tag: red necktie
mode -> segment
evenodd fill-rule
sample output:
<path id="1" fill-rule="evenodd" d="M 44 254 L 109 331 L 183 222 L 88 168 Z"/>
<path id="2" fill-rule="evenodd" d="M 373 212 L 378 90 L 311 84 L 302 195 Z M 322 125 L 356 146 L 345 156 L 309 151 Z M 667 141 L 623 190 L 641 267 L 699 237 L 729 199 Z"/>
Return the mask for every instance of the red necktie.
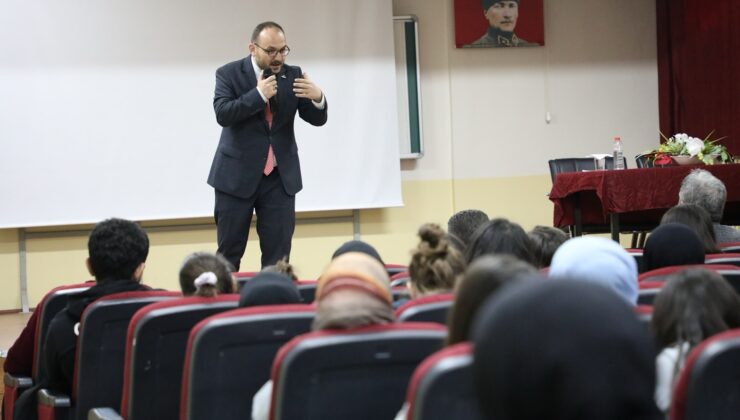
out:
<path id="1" fill-rule="evenodd" d="M 275 161 L 273 149 L 270 143 L 267 158 L 263 172 L 266 176 L 270 174 L 273 170 L 275 166 Z M 273 116 L 270 106 L 269 101 L 268 101 L 265 112 L 265 118 L 267 122 L 269 127 L 271 128 Z"/>

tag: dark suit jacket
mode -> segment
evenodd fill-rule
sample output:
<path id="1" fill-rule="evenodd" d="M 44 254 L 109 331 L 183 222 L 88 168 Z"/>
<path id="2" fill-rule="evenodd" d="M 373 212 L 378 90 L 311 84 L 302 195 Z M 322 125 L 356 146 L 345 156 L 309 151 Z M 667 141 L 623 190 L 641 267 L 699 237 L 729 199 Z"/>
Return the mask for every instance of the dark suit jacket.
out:
<path id="1" fill-rule="evenodd" d="M 208 184 L 218 190 L 238 197 L 247 198 L 254 194 L 262 177 L 270 142 L 273 147 L 284 188 L 288 194 L 293 195 L 302 189 L 302 181 L 294 128 L 296 110 L 303 120 L 317 127 L 327 122 L 327 105 L 321 111 L 308 99 L 296 97 L 293 92 L 293 81 L 302 75 L 300 67 L 285 65 L 278 76 L 277 112 L 273 112 L 273 124 L 270 130 L 265 119 L 266 105 L 256 88 L 256 76 L 249 56 L 243 59 L 225 65 L 217 70 L 214 106 L 217 122 L 223 127 L 219 143 L 208 178 Z"/>

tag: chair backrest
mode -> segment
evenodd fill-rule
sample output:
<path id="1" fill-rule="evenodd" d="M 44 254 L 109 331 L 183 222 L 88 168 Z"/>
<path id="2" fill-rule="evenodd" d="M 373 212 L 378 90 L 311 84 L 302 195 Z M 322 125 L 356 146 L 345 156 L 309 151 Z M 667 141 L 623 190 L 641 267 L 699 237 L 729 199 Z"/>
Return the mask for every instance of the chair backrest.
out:
<path id="1" fill-rule="evenodd" d="M 740 352 L 740 329 L 733 329 L 711 337 L 699 344 L 690 354 L 680 374 L 673 393 L 670 414 L 670 418 L 674 420 L 685 420 L 712 419 L 720 420 L 729 419 L 737 419 L 740 412 Z"/>
<path id="2" fill-rule="evenodd" d="M 262 385 L 270 379 L 270 369 L 275 356 L 281 346 L 298 335 L 309 332 L 315 315 L 315 307 L 307 304 L 293 305 L 277 305 L 242 308 L 230 311 L 204 319 L 191 330 L 188 340 L 183 372 L 180 412 L 180 420 L 205 420 L 209 419 L 232 420 L 248 418 L 251 414 L 252 398 Z"/>
<path id="3" fill-rule="evenodd" d="M 74 404 L 72 419 L 83 420 L 87 418 L 88 411 L 95 407 L 120 407 L 122 390 L 125 344 L 128 325 L 135 312 L 142 307 L 152 303 L 181 296 L 180 292 L 150 291 L 136 291 L 113 294 L 102 297 L 89 305 L 82 314 L 76 356 L 73 395 Z"/>
<path id="4" fill-rule="evenodd" d="M 132 318 L 127 331 L 121 414 L 122 418 L 147 419 L 157 420 L 176 417 L 180 407 L 181 384 L 184 360 L 189 333 L 193 326 L 205 318 L 238 307 L 239 294 L 225 294 L 213 298 L 189 297 L 169 300 L 148 305 L 138 310 Z"/>
<path id="5" fill-rule="evenodd" d="M 657 295 L 660 291 L 664 284 L 664 281 L 643 281 L 638 284 L 639 289 L 638 292 L 638 298 L 637 302 L 638 306 L 641 305 L 653 305 L 655 299 Z"/>
<path id="6" fill-rule="evenodd" d="M 408 271 L 408 266 L 400 264 L 394 264 L 388 263 L 390 264 L 385 264 L 386 271 L 387 271 L 389 276 L 393 276 L 399 273 Z"/>
<path id="7" fill-rule="evenodd" d="M 451 293 L 441 293 L 410 300 L 398 308 L 395 312 L 396 319 L 400 322 L 433 322 L 446 325 L 449 311 L 453 304 L 455 296 Z"/>
<path id="8" fill-rule="evenodd" d="M 301 297 L 303 303 L 311 303 L 315 300 L 315 296 L 317 285 L 317 280 L 299 280 L 295 283 Z"/>
<path id="9" fill-rule="evenodd" d="M 711 264 L 696 264 L 692 265 L 669 266 L 644 272 L 638 276 L 638 282 L 649 281 L 664 281 L 666 276 L 691 268 L 701 268 L 713 271 L 735 270 L 738 267 L 733 265 Z"/>
<path id="10" fill-rule="evenodd" d="M 245 279 L 250 279 L 254 277 L 260 273 L 258 272 L 234 272 L 233 271 L 232 276 L 238 280 Z"/>
<path id="11" fill-rule="evenodd" d="M 551 177 L 553 183 L 557 175 L 561 173 L 576 172 L 587 170 L 595 170 L 595 165 L 594 158 L 590 157 L 585 157 L 581 158 L 565 158 L 553 159 L 548 161 Z M 605 158 L 605 165 L 606 169 L 613 169 L 614 167 L 613 157 L 609 156 Z M 628 167 L 625 159 L 625 169 Z"/>
<path id="12" fill-rule="evenodd" d="M 400 286 L 405 286 L 409 279 L 410 279 L 410 275 L 408 271 L 403 271 L 397 273 L 390 277 L 390 281 L 391 287 Z"/>
<path id="13" fill-rule="evenodd" d="M 653 307 L 651 305 L 639 304 L 634 307 L 634 311 L 638 319 L 645 327 L 649 331 L 651 331 L 651 323 L 653 311 Z"/>
<path id="14" fill-rule="evenodd" d="M 56 314 L 66 307 L 69 297 L 82 292 L 92 287 L 95 283 L 91 282 L 59 286 L 48 292 L 42 299 L 36 309 L 41 311 L 37 322 L 34 341 L 34 345 L 35 353 L 33 357 L 33 362 L 32 375 L 35 382 L 45 375 L 45 368 L 43 363 L 41 363 L 41 358 L 44 353 L 44 344 L 49 325 Z"/>
<path id="15" fill-rule="evenodd" d="M 731 253 L 740 252 L 740 242 L 727 242 L 723 243 L 718 243 L 718 246 L 722 252 L 726 252 Z"/>
<path id="16" fill-rule="evenodd" d="M 643 259 L 644 250 L 640 248 L 628 248 L 626 249 L 625 249 L 635 260 L 637 264 L 638 272 L 642 273 Z"/>
<path id="17" fill-rule="evenodd" d="M 459 419 L 473 420 L 484 419 L 479 409 L 473 383 L 472 360 L 472 345 L 468 341 L 448 347 L 433 354 L 425 359 L 415 370 L 408 387 L 406 401 L 408 408 L 406 419 L 411 420 Z"/>
<path id="18" fill-rule="evenodd" d="M 740 253 L 719 253 L 717 254 L 707 254 L 705 258 L 705 264 L 722 264 L 740 266 Z"/>
<path id="19" fill-rule="evenodd" d="M 413 371 L 424 358 L 441 348 L 446 334 L 446 328 L 434 323 L 397 323 L 372 326 L 343 331 L 331 330 L 309 333 L 295 338 L 281 348 L 274 361 L 272 371 L 273 391 L 270 418 L 274 420 L 331 420 L 338 419 L 369 420 L 393 418 L 402 405 L 407 385 Z"/>
<path id="20" fill-rule="evenodd" d="M 655 166 L 653 157 L 654 155 L 650 153 L 644 154 L 639 154 L 635 156 L 635 162 L 637 168 L 650 168 Z"/>

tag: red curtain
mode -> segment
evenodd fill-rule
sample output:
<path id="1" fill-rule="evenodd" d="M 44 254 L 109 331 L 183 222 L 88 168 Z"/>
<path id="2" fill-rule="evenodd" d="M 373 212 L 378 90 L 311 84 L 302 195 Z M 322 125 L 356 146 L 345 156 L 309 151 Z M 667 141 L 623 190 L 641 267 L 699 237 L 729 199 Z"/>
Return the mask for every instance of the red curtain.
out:
<path id="1" fill-rule="evenodd" d="M 680 132 L 702 138 L 714 130 L 713 138 L 726 137 L 721 143 L 728 147 L 731 154 L 740 155 L 740 0 L 656 0 L 657 16 L 660 130 L 667 136 Z"/>

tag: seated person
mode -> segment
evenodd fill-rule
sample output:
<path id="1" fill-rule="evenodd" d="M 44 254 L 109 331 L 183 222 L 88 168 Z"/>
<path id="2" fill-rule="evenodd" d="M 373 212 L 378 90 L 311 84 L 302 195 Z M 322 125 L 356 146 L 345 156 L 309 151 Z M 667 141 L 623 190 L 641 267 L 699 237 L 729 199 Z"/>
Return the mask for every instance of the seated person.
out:
<path id="1" fill-rule="evenodd" d="M 637 264 L 633 256 L 629 255 L 621 246 L 612 240 L 600 237 L 578 237 L 566 241 L 555 253 L 547 276 L 552 279 L 570 279 L 602 285 L 613 291 L 632 306 L 637 305 L 638 291 L 638 273 Z"/>
<path id="2" fill-rule="evenodd" d="M 553 256 L 556 251 L 569 237 L 563 230 L 552 227 L 537 225 L 528 233 L 533 245 L 533 251 L 537 268 L 545 268 L 550 266 Z"/>
<path id="3" fill-rule="evenodd" d="M 490 297 L 506 286 L 522 280 L 525 277 L 534 278 L 536 274 L 535 268 L 529 264 L 521 261 L 510 255 L 500 255 L 498 256 L 483 256 L 476 259 L 466 271 L 463 277 L 457 284 L 455 291 L 455 300 L 448 319 L 448 336 L 445 344 L 449 346 L 470 340 L 473 321 L 483 303 Z M 406 420 L 408 407 L 406 402 L 397 415 L 395 420 Z"/>
<path id="4" fill-rule="evenodd" d="M 352 240 L 344 243 L 334 252 L 332 256 L 332 260 L 343 254 L 350 252 L 359 252 L 367 255 L 372 257 L 385 266 L 385 264 L 377 250 L 373 246 L 366 242 L 359 240 Z"/>
<path id="5" fill-rule="evenodd" d="M 666 413 L 671 405 L 671 395 L 675 383 L 691 350 L 703 340 L 726 330 L 740 327 L 740 299 L 728 282 L 720 274 L 702 269 L 688 269 L 671 276 L 656 297 L 651 322 L 657 345 L 660 352 L 656 360 L 657 380 L 655 394 L 656 405 Z"/>
<path id="6" fill-rule="evenodd" d="M 181 289 L 184 296 L 189 296 L 212 297 L 222 294 L 234 293 L 236 289 L 235 283 L 232 275 L 233 267 L 224 257 L 219 254 L 212 254 L 204 252 L 196 252 L 186 257 L 179 271 L 179 280 Z"/>
<path id="7" fill-rule="evenodd" d="M 556 281 L 525 281 L 502 290 L 486 302 L 476 318 L 473 334 L 474 351 L 473 362 L 474 387 L 482 413 L 490 419 L 554 419 L 585 420 L 662 419 L 651 395 L 655 385 L 654 350 L 648 331 L 625 302 L 603 286 L 569 280 Z"/>
<path id="8" fill-rule="evenodd" d="M 520 225 L 503 218 L 496 218 L 482 225 L 475 233 L 466 251 L 465 255 L 466 263 L 469 264 L 476 258 L 482 255 L 488 255 L 509 254 L 523 261 L 533 265 L 536 263 L 533 251 L 534 246 L 530 238 Z"/>
<path id="9" fill-rule="evenodd" d="M 411 298 L 413 299 L 428 295 L 445 292 L 449 292 L 453 289 L 458 278 L 462 276 L 465 269 L 465 263 L 462 255 L 450 242 L 441 227 L 435 224 L 423 224 L 418 231 L 420 239 L 418 246 L 413 252 L 412 257 L 408 267 L 409 277 L 407 284 Z M 399 307 L 402 301 L 396 301 L 393 306 Z"/>
<path id="10" fill-rule="evenodd" d="M 504 287 L 520 281 L 523 277 L 534 278 L 537 273 L 534 267 L 510 255 L 498 255 L 496 256 L 483 256 L 475 260 L 467 270 L 455 289 L 455 299 L 449 315 L 447 345 L 451 345 L 470 340 L 470 335 L 474 318 L 479 309 L 486 300 Z"/>
<path id="11" fill-rule="evenodd" d="M 246 282 L 240 292 L 239 307 L 247 307 L 265 305 L 288 304 L 294 304 L 301 303 L 301 296 L 295 284 L 290 278 L 283 274 L 263 270 L 258 275 Z"/>
<path id="12" fill-rule="evenodd" d="M 149 241 L 147 235 L 136 223 L 126 220 L 113 218 L 105 220 L 97 224 L 90 235 L 88 242 L 89 256 L 86 261 L 87 269 L 97 282 L 93 287 L 70 298 L 66 307 L 53 318 L 48 330 L 43 358 L 46 368 L 46 378 L 40 378 L 40 383 L 23 393 L 15 405 L 14 419 L 35 419 L 37 414 L 36 405 L 36 391 L 41 388 L 47 388 L 55 392 L 71 395 L 74 374 L 78 327 L 82 314 L 89 304 L 99 298 L 110 294 L 151 289 L 140 283 L 149 249 Z"/>
<path id="13" fill-rule="evenodd" d="M 643 253 L 643 268 L 644 272 L 670 266 L 704 264 L 705 260 L 705 256 L 704 245 L 698 235 L 690 228 L 683 224 L 671 223 L 661 225 L 653 231 L 647 239 Z"/>
<path id="14" fill-rule="evenodd" d="M 287 260 L 287 257 L 284 257 L 273 265 L 263 268 L 260 272 L 267 272 L 274 273 L 283 274 L 288 277 L 294 282 L 298 281 L 298 277 L 295 275 L 294 268 Z"/>
<path id="15" fill-rule="evenodd" d="M 675 223 L 686 225 L 697 233 L 703 244 L 704 248 L 706 254 L 720 253 L 716 243 L 716 237 L 710 215 L 704 208 L 694 204 L 680 204 L 671 208 L 662 216 L 660 224 Z"/>
<path id="16" fill-rule="evenodd" d="M 329 329 L 336 330 L 351 329 L 365 326 L 390 323 L 394 321 L 389 278 L 384 266 L 376 259 L 360 252 L 347 252 L 333 259 L 318 281 L 316 296 L 316 316 L 312 327 L 314 331 Z M 272 381 L 268 381 L 257 393 L 253 399 L 252 420 L 268 420 L 272 391 Z"/>
<path id="17" fill-rule="evenodd" d="M 471 241 L 474 234 L 478 228 L 489 221 L 488 215 L 484 211 L 473 209 L 468 209 L 457 212 L 448 219 L 447 228 L 448 234 L 453 245 L 457 247 L 459 251 L 464 253 L 466 248 Z"/>
<path id="18" fill-rule="evenodd" d="M 730 226 L 720 224 L 723 214 L 727 195 L 727 191 L 724 183 L 709 172 L 702 169 L 696 169 L 686 176 L 682 182 L 679 193 L 679 204 L 695 204 L 701 206 L 709 213 L 713 223 L 717 243 L 740 242 L 740 231 Z"/>

